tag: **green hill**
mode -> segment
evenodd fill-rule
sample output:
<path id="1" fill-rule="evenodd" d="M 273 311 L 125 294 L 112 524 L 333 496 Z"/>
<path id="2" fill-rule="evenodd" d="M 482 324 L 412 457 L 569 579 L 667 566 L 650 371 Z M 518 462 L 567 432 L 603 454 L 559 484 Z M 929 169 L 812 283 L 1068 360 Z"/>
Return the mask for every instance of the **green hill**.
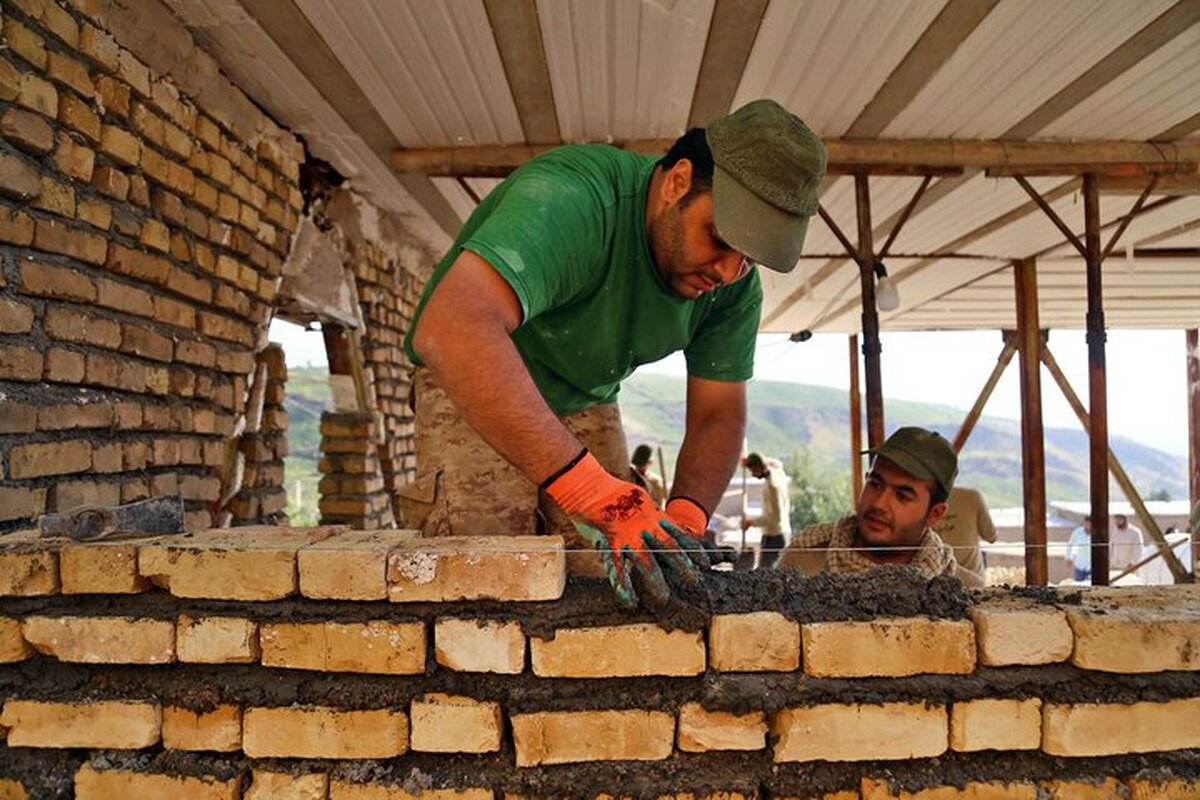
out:
<path id="1" fill-rule="evenodd" d="M 749 410 L 747 438 L 751 448 L 783 459 L 789 465 L 804 464 L 808 470 L 837 481 L 849 476 L 849 411 L 846 391 L 832 388 L 780 382 L 754 381 L 748 386 Z M 685 379 L 642 372 L 625 381 L 619 398 L 630 447 L 642 442 L 661 447 L 670 474 L 685 430 Z M 961 456 L 959 482 L 979 488 L 992 507 L 1019 506 L 1022 501 L 1020 423 L 1012 420 L 982 416 Z M 301 496 L 315 507 L 320 413 L 331 404 L 326 368 L 289 368 L 286 404 L 289 416 L 289 456 L 286 461 L 289 495 L 296 479 L 304 482 Z M 1080 429 L 1047 428 L 1044 432 L 1048 498 L 1062 501 L 1088 499 L 1088 441 Z M 1186 497 L 1186 461 L 1120 436 L 1112 438 L 1112 447 L 1143 496 L 1159 492 L 1173 498 Z M 954 438 L 966 411 L 942 405 L 888 400 L 885 408 L 888 431 L 906 424 L 922 425 Z M 1123 497 L 1114 485 L 1112 491 L 1115 500 Z"/>

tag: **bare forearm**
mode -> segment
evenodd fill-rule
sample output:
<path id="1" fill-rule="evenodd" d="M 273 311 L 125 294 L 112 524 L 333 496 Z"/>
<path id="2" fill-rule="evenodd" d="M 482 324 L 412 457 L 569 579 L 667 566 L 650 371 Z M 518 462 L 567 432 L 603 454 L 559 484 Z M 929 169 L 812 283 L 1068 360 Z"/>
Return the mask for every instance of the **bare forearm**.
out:
<path id="1" fill-rule="evenodd" d="M 745 401 L 723 403 L 718 407 L 695 409 L 694 394 L 690 389 L 687 429 L 680 453 L 676 479 L 672 489 L 672 495 L 688 497 L 700 503 L 710 515 L 719 502 L 733 474 L 741 449 L 745 427 Z"/>
<path id="2" fill-rule="evenodd" d="M 414 333 L 414 346 L 438 383 L 472 427 L 491 446 L 531 480 L 539 484 L 577 455 L 583 445 L 566 429 L 541 396 L 510 336 L 520 322 L 520 306 L 510 289 L 485 261 L 470 252 L 464 252 L 442 281 L 425 308 Z"/>

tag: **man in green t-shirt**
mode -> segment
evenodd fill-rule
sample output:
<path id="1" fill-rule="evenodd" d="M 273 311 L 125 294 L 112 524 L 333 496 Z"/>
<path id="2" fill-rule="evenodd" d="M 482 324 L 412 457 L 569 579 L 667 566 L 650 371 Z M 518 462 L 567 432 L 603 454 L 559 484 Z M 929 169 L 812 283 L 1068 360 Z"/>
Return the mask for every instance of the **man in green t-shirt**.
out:
<path id="1" fill-rule="evenodd" d="M 494 189 L 472 215 L 426 285 L 405 342 L 415 373 L 417 480 L 401 492 L 407 523 L 430 535 L 532 533 L 541 512 L 551 533 L 563 533 L 572 552 L 590 541 L 622 604 L 635 605 L 634 573 L 648 602 L 660 604 L 670 596 L 660 565 L 691 582 L 707 558 L 698 540 L 737 463 L 745 424 L 745 382 L 750 376 L 763 295 L 756 265 L 788 273 L 798 260 L 826 163 L 824 147 L 802 121 L 772 101 L 761 99 L 680 138 L 661 160 L 603 145 L 561 146 L 527 163 Z M 688 367 L 686 432 L 667 509 L 661 512 L 643 489 L 613 475 L 624 475 L 629 462 L 616 403 L 620 382 L 637 367 L 683 349 Z M 568 565 L 575 572 L 591 572 L 574 551 Z"/>

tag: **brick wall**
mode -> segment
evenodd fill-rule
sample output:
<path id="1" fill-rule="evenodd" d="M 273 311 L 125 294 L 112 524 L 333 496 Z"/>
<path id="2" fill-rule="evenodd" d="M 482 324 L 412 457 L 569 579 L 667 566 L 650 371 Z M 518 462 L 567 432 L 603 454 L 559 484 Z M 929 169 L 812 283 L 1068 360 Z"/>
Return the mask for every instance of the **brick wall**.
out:
<path id="1" fill-rule="evenodd" d="M 547 537 L 506 538 L 504 548 L 472 539 L 419 540 L 407 531 L 357 531 L 330 527 L 302 531 L 268 528 L 207 532 L 176 541 L 58 546 L 11 538 L 0 549 L 1 784 L 11 796 L 58 797 L 384 798 L 699 797 L 726 798 L 1180 798 L 1200 796 L 1200 594 L 1194 586 L 1121 590 L 995 592 L 971 597 L 947 579 L 927 583 L 895 571 L 864 577 L 805 579 L 785 574 L 712 573 L 666 629 L 648 615 L 617 611 L 602 584 L 566 581 L 562 541 Z"/>
<path id="2" fill-rule="evenodd" d="M 289 244 L 305 211 L 298 168 L 306 156 L 299 140 L 263 114 L 219 69 L 159 0 L 7 0 L 0 9 L 0 473 L 0 533 L 26 527 L 37 515 L 89 503 L 110 505 L 178 491 L 185 497 L 190 530 L 215 524 L 282 521 L 282 459 L 287 433 L 267 429 L 283 419 L 277 374 L 271 373 L 264 430 L 247 431 L 248 407 L 264 394 L 254 383 Z M 321 224 L 335 236 L 348 271 L 352 272 L 361 316 L 364 376 L 382 428 L 376 453 L 385 491 L 405 483 L 413 475 L 412 419 L 407 407 L 407 363 L 400 346 L 420 285 L 434 257 L 398 221 L 347 190 L 338 190 L 320 207 Z M 392 517 L 391 509 L 365 518 L 381 524 Z"/>
<path id="3" fill-rule="evenodd" d="M 224 446 L 243 414 L 257 350 L 263 345 L 281 264 L 302 203 L 297 181 L 302 148 L 224 81 L 177 22 L 138 14 L 140 4 L 80 0 L 63 6 L 51 0 L 14 0 L 3 5 L 0 99 L 0 390 L 4 397 L 0 445 L 0 526 L 10 530 L 42 512 L 89 502 L 111 504 L 177 490 L 187 498 L 189 524 L 206 527 L 222 488 Z M 182 90 L 179 75 L 198 82 Z"/>

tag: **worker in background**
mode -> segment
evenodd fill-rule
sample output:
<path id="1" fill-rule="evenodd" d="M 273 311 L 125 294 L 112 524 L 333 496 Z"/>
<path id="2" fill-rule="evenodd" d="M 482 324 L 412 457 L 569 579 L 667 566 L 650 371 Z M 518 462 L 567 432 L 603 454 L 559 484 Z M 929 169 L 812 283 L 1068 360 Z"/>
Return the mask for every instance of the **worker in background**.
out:
<path id="1" fill-rule="evenodd" d="M 1113 526 L 1110 530 L 1110 569 L 1119 572 L 1127 568 L 1141 559 L 1144 546 L 1143 534 L 1140 528 L 1130 524 L 1128 516 L 1124 514 L 1115 514 L 1113 518 Z"/>
<path id="2" fill-rule="evenodd" d="M 873 456 L 854 514 L 835 522 L 813 525 L 799 532 L 784 551 L 779 563 L 780 568 L 798 569 L 810 574 L 822 572 L 841 573 L 863 572 L 884 565 L 910 566 L 927 578 L 952 574 L 968 586 L 982 586 L 981 577 L 958 566 L 951 547 L 944 543 L 933 529 L 946 513 L 948 497 L 957 473 L 957 453 L 941 435 L 918 427 L 904 427 L 895 431 L 882 445 L 867 452 Z"/>
<path id="3" fill-rule="evenodd" d="M 997 534 L 986 503 L 980 492 L 972 488 L 955 486 L 949 494 L 947 511 L 940 522 L 935 526 L 935 531 L 942 540 L 953 548 L 956 560 L 960 567 L 981 577 L 985 576 L 986 562 L 981 549 L 981 540 L 991 543 L 995 542 Z"/>
<path id="4" fill-rule="evenodd" d="M 650 495 L 656 506 L 662 508 L 666 499 L 666 491 L 662 478 L 649 468 L 652 455 L 652 448 L 646 444 L 640 444 L 635 448 L 631 459 L 630 470 L 630 480 L 644 490 Z"/>
<path id="5" fill-rule="evenodd" d="M 1091 569 L 1092 521 L 1090 515 L 1084 517 L 1081 525 L 1075 528 L 1068 537 L 1064 557 L 1072 566 L 1072 577 L 1075 582 L 1086 582 L 1091 580 Z"/>
<path id="6" fill-rule="evenodd" d="M 741 518 L 741 528 L 743 532 L 752 527 L 758 527 L 762 533 L 757 569 L 767 569 L 773 567 L 791 536 L 789 478 L 780 461 L 773 458 L 764 459 L 762 455 L 752 452 L 743 459 L 742 464 L 756 478 L 764 481 L 762 489 L 762 513 L 758 516 Z"/>
<path id="7" fill-rule="evenodd" d="M 414 484 L 400 491 L 406 523 L 430 535 L 531 533 L 540 507 L 548 532 L 565 536 L 570 551 L 593 545 L 592 564 L 570 552 L 569 571 L 608 575 L 622 604 L 637 604 L 632 574 L 638 572 L 649 604 L 667 603 L 671 594 L 660 567 L 665 564 L 687 581 L 695 581 L 707 559 L 698 541 L 733 472 L 744 437 L 746 380 L 750 378 L 762 299 L 759 266 L 786 274 L 797 264 L 825 169 L 825 147 L 801 120 L 773 101 L 758 100 L 681 137 L 661 159 L 603 145 L 568 145 L 544 153 L 516 170 L 480 203 L 427 283 L 404 344 L 414 364 L 417 475 Z M 682 349 L 688 364 L 686 429 L 670 498 L 664 513 L 645 491 L 625 479 L 629 461 L 616 401 L 621 381 L 640 366 Z"/>

